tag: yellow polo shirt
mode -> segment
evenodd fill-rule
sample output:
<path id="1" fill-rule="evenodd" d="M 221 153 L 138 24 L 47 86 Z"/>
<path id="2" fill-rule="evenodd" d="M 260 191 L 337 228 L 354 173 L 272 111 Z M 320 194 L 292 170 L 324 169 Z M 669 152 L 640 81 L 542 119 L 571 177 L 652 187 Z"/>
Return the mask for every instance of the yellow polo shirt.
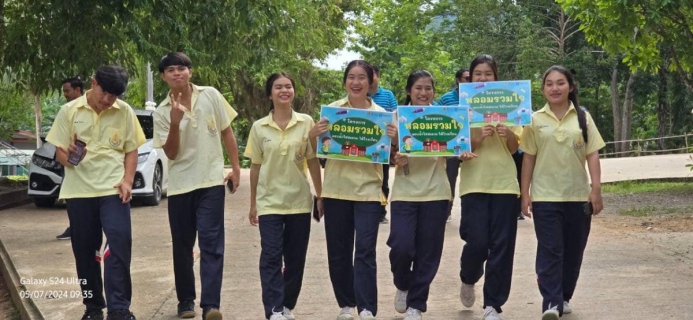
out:
<path id="1" fill-rule="evenodd" d="M 519 185 L 517 179 L 517 170 L 511 154 L 507 147 L 507 139 L 499 136 L 495 131 L 492 136 L 486 137 L 478 147 L 473 151 L 478 157 L 468 161 L 463 161 L 460 166 L 460 177 L 459 190 L 460 196 L 470 193 L 511 194 L 520 194 Z M 472 138 L 481 134 L 481 128 L 471 128 L 471 134 Z M 512 127 L 513 131 L 519 139 L 522 132 L 522 127 Z"/>
<path id="2" fill-rule="evenodd" d="M 390 197 L 390 201 L 404 201 L 421 202 L 425 201 L 452 200 L 451 190 L 446 171 L 446 158 L 442 157 L 408 157 L 409 175 L 405 175 L 403 167 L 397 167 Z"/>
<path id="3" fill-rule="evenodd" d="M 232 108 L 219 91 L 212 87 L 197 86 L 191 83 L 193 89 L 190 110 L 186 110 L 183 118 L 179 126 L 179 150 L 176 159 L 168 161 L 169 170 L 168 191 L 169 196 L 187 193 L 199 189 L 222 185 L 225 177 L 224 170 L 224 160 L 221 142 L 221 132 L 226 129 L 237 115 L 236 111 Z M 155 147 L 159 148 L 163 147 L 168 137 L 171 122 L 170 118 L 171 104 L 168 96 L 158 107 L 154 114 L 154 128 L 153 143 Z"/>
<path id="4" fill-rule="evenodd" d="M 335 160 L 327 160 L 324 171 L 322 197 L 354 201 L 378 201 L 386 205 L 387 201 L 381 189 L 383 178 L 381 164 Z M 351 108 L 347 97 L 329 104 L 332 106 Z M 381 111 L 386 111 L 368 98 L 372 105 L 366 110 Z"/>
<path id="5" fill-rule="evenodd" d="M 113 187 L 124 178 L 124 161 L 126 153 L 133 151 L 147 141 L 133 109 L 125 101 L 118 100 L 109 108 L 98 114 L 88 105 L 87 98 L 88 90 L 86 94 L 62 106 L 58 113 L 46 140 L 54 145 L 67 150 L 76 133 L 78 139 L 86 143 L 87 152 L 85 158 L 76 166 L 72 168 L 66 167 L 59 197 L 62 199 L 99 197 L 118 194 L 118 190 Z"/>
<path id="6" fill-rule="evenodd" d="M 532 117 L 532 125 L 525 127 L 520 147 L 525 153 L 537 156 L 531 184 L 531 197 L 533 201 L 561 202 L 568 201 L 587 201 L 591 190 L 585 168 L 587 155 L 603 148 L 605 144 L 589 113 L 585 112 L 588 137 L 589 142 L 585 143 L 579 126 L 577 112 L 571 103 L 568 111 L 562 120 L 558 120 L 547 104 L 540 110 L 534 113 Z"/>
<path id="7" fill-rule="evenodd" d="M 315 122 L 309 115 L 292 111 L 292 117 L 283 132 L 272 118 L 272 113 L 254 123 L 250 131 L 244 156 L 251 159 L 251 163 L 261 165 L 258 181 L 256 197 L 256 206 L 258 215 L 271 214 L 285 214 L 308 213 L 312 210 L 312 195 L 306 172 L 306 160 L 315 158 L 315 154 L 310 144 L 309 133 Z"/>

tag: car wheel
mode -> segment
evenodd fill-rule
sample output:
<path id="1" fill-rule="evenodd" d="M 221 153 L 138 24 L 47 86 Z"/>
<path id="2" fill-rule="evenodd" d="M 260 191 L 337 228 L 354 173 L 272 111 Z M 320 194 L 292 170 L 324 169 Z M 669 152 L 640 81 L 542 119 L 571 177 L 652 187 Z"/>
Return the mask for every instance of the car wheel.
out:
<path id="1" fill-rule="evenodd" d="M 161 165 L 157 163 L 156 167 L 154 172 L 152 186 L 153 184 L 153 195 L 145 197 L 142 201 L 143 204 L 150 206 L 155 206 L 159 204 L 162 197 L 162 179 L 163 181 L 162 173 L 162 169 Z"/>
<path id="2" fill-rule="evenodd" d="M 38 207 L 45 208 L 49 208 L 54 206 L 56 201 L 56 197 L 47 197 L 45 198 L 33 198 L 34 204 Z"/>

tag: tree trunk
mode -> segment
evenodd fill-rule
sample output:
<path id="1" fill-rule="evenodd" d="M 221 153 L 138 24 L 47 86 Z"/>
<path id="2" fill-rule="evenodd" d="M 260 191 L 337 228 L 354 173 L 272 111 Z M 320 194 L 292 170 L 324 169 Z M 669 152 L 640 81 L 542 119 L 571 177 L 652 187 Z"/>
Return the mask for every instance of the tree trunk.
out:
<path id="1" fill-rule="evenodd" d="M 621 116 L 621 106 L 619 96 L 618 64 L 617 62 L 613 68 L 611 78 L 611 98 L 613 121 L 614 141 L 622 141 L 621 126 L 622 119 Z M 617 143 L 613 145 L 615 149 L 614 152 L 621 152 L 621 143 Z"/>
<path id="2" fill-rule="evenodd" d="M 592 118 L 595 124 L 595 126 L 599 127 L 600 123 L 599 118 L 600 120 L 599 113 L 599 108 L 600 102 L 599 104 L 600 93 L 601 81 L 599 81 L 596 87 L 595 94 L 595 101 L 594 105 L 589 108 L 589 110 L 592 116 Z"/>
<path id="3" fill-rule="evenodd" d="M 623 106 L 621 110 L 621 140 L 631 140 L 631 130 L 632 110 L 634 95 L 633 85 L 635 81 L 637 73 L 632 71 L 627 82 L 624 101 Z M 622 151 L 627 151 L 629 148 L 629 142 L 623 142 L 621 147 Z"/>
<path id="4" fill-rule="evenodd" d="M 658 74 L 659 78 L 658 103 L 657 107 L 658 123 L 658 130 L 657 135 L 660 139 L 671 134 L 672 129 L 671 114 L 671 107 L 668 100 L 668 79 L 669 75 L 668 66 L 668 62 L 669 58 L 667 53 L 664 53 L 662 59 L 662 65 L 659 70 Z M 666 150 L 667 148 L 664 138 L 657 141 L 659 150 Z"/>
<path id="5" fill-rule="evenodd" d="M 42 118 L 41 101 L 40 94 L 34 90 L 31 90 L 34 97 L 34 104 L 35 122 L 36 134 L 37 138 L 36 139 L 36 144 L 38 150 L 42 145 L 42 141 L 41 136 Z"/>

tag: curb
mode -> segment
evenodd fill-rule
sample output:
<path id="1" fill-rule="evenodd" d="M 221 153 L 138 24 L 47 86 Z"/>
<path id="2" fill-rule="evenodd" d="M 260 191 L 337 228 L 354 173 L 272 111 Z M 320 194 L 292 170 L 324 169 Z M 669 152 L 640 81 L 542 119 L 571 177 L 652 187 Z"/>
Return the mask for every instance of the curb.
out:
<path id="1" fill-rule="evenodd" d="M 7 283 L 7 287 L 15 307 L 18 311 L 22 320 L 44 320 L 44 317 L 35 303 L 31 298 L 21 298 L 19 292 L 22 290 L 26 290 L 26 288 L 20 281 L 20 277 L 1 239 L 0 241 L 0 267 L 3 277 Z"/>
<path id="2" fill-rule="evenodd" d="M 31 200 L 28 196 L 27 192 L 28 188 L 25 188 L 7 192 L 0 194 L 0 210 L 8 209 L 11 208 L 27 204 L 31 202 Z"/>

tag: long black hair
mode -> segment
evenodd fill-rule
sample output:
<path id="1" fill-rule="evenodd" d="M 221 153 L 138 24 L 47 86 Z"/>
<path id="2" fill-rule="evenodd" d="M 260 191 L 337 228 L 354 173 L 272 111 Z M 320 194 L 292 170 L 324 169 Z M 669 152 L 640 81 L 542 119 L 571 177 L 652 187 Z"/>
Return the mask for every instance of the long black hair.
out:
<path id="1" fill-rule="evenodd" d="M 430 78 L 434 91 L 435 89 L 435 82 L 433 77 L 431 73 L 425 70 L 418 70 L 413 72 L 408 76 L 405 91 L 406 89 L 406 98 L 403 105 L 409 105 L 411 102 L 411 97 L 410 93 L 413 86 L 419 79 L 424 78 Z"/>
<path id="2" fill-rule="evenodd" d="M 288 73 L 283 72 L 279 72 L 273 74 L 269 76 L 266 82 L 265 88 L 265 92 L 267 96 L 270 101 L 270 111 L 274 110 L 274 107 L 273 102 L 271 98 L 273 85 L 276 80 L 281 78 L 285 78 L 289 79 L 293 87 L 295 88 L 295 83 L 293 79 Z"/>
<path id="3" fill-rule="evenodd" d="M 363 60 L 353 60 L 346 67 L 344 72 L 342 84 L 345 85 L 349 72 L 353 67 L 359 67 L 363 68 L 367 75 L 368 82 L 369 86 L 373 83 L 374 79 L 374 74 L 375 72 L 373 66 L 367 62 Z"/>
<path id="4" fill-rule="evenodd" d="M 580 106 L 577 95 L 578 95 L 578 89 L 575 83 L 573 73 L 565 67 L 558 65 L 554 65 L 547 69 L 542 78 L 542 88 L 544 87 L 547 76 L 552 72 L 556 72 L 560 73 L 564 75 L 569 85 L 570 91 L 568 95 L 568 98 L 572 103 L 577 113 L 578 119 L 578 123 L 581 130 L 584 141 L 586 143 L 588 142 L 588 138 L 586 120 L 586 113 Z"/>

